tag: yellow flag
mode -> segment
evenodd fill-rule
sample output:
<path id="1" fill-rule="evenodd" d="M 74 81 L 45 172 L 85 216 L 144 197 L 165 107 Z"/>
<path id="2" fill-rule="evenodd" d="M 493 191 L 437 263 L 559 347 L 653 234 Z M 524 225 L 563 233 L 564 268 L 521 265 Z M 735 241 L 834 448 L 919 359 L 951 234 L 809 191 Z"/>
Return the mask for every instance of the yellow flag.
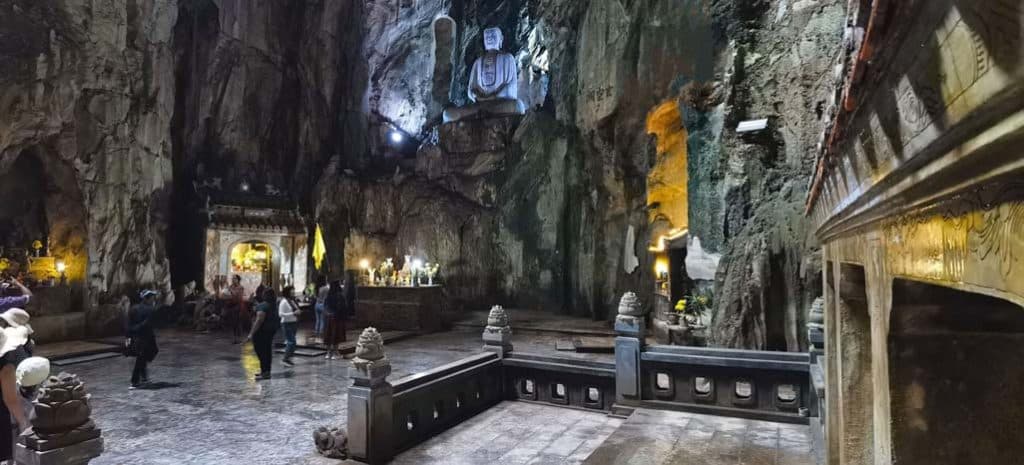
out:
<path id="1" fill-rule="evenodd" d="M 314 243 L 312 253 L 314 259 L 315 269 L 320 270 L 322 265 L 323 259 L 326 253 L 326 248 L 321 228 L 318 223 L 315 232 Z"/>

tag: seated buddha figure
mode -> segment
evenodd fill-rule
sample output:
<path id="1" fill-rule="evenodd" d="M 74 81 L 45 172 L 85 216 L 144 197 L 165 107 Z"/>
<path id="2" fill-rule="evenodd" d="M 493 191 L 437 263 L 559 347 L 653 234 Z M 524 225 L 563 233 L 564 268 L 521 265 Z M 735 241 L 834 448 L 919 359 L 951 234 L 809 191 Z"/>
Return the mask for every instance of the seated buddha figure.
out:
<path id="1" fill-rule="evenodd" d="M 526 110 L 518 99 L 518 66 L 514 57 L 510 54 L 501 51 L 503 36 L 500 28 L 489 28 L 484 31 L 485 54 L 476 60 L 471 70 L 468 93 L 471 104 L 460 108 L 448 108 L 444 114 L 444 122 L 450 122 L 479 117 L 523 114 Z"/>

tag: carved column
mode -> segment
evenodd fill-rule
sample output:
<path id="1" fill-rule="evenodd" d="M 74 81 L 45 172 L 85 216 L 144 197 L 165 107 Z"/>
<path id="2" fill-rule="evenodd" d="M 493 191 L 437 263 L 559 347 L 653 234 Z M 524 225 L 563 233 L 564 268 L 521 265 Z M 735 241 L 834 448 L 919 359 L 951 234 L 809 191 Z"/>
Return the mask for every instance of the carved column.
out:
<path id="1" fill-rule="evenodd" d="M 644 310 L 635 293 L 627 292 L 621 299 L 615 324 L 615 329 L 617 336 L 615 343 L 616 387 L 616 403 L 630 405 L 638 404 L 641 399 L 640 357 L 645 345 L 646 324 Z"/>
<path id="2" fill-rule="evenodd" d="M 376 329 L 371 327 L 365 329 L 358 339 L 355 354 L 349 373 L 354 385 L 348 389 L 348 423 L 349 451 L 352 458 L 372 464 L 384 463 L 392 458 L 393 388 L 386 378 L 391 372 L 390 362 L 383 350 L 383 339 Z"/>
<path id="3" fill-rule="evenodd" d="M 512 333 L 507 312 L 499 305 L 495 305 L 490 311 L 487 322 L 487 325 L 483 333 L 484 349 L 496 352 L 501 359 L 514 349 L 511 342 Z"/>
<path id="4" fill-rule="evenodd" d="M 19 437 L 14 452 L 15 463 L 19 465 L 85 465 L 102 453 L 104 449 L 100 431 L 91 420 L 90 394 L 86 393 L 84 385 L 77 376 L 61 372 L 58 376 L 49 378 L 42 386 L 37 400 L 33 402 L 32 430 L 26 435 Z"/>

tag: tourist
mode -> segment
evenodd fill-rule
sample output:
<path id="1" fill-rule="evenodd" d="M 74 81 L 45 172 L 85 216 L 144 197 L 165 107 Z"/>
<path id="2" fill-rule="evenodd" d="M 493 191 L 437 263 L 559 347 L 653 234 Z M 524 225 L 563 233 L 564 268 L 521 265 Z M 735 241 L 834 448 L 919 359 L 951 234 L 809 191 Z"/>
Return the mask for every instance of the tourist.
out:
<path id="1" fill-rule="evenodd" d="M 26 339 L 25 348 L 30 357 L 33 354 L 35 345 L 32 335 L 34 331 L 29 324 L 30 316 L 28 312 L 20 308 L 12 308 L 0 313 L 0 328 L 14 328 L 18 331 L 24 332 L 24 338 Z"/>
<path id="2" fill-rule="evenodd" d="M 286 286 L 282 291 L 281 299 L 278 305 L 278 312 L 284 334 L 285 342 L 285 352 L 282 362 L 288 365 L 294 365 L 292 360 L 295 350 L 297 344 L 296 339 L 298 324 L 298 317 L 301 311 L 297 303 L 294 298 L 294 288 L 291 286 Z"/>
<path id="3" fill-rule="evenodd" d="M 228 287 L 226 301 L 222 313 L 222 320 L 232 335 L 234 345 L 238 343 L 243 330 L 244 320 L 243 316 L 245 312 L 245 290 L 242 284 L 242 278 L 238 275 L 233 275 L 231 285 Z"/>
<path id="4" fill-rule="evenodd" d="M 0 389 L 3 401 L 0 405 L 0 446 L 0 462 L 12 459 L 15 433 L 24 433 L 31 425 L 23 407 L 22 398 L 18 390 L 16 371 L 19 364 L 30 357 L 23 346 L 27 341 L 23 336 L 24 332 L 10 331 L 11 327 L 0 331 Z M 11 417 L 16 424 L 17 430 L 12 429 Z"/>
<path id="5" fill-rule="evenodd" d="M 154 290 L 143 290 L 140 294 L 141 301 L 129 309 L 126 319 L 126 331 L 128 355 L 136 358 L 131 378 L 130 389 L 135 389 L 150 382 L 148 374 L 148 364 L 154 360 L 159 352 L 153 326 L 153 319 L 157 309 L 156 304 L 159 293 Z"/>
<path id="6" fill-rule="evenodd" d="M 340 321 L 344 312 L 342 307 L 344 303 L 343 289 L 340 280 L 334 280 L 326 287 L 328 291 L 324 301 L 323 312 L 325 325 L 324 332 L 324 341 L 327 351 L 325 358 L 329 360 L 334 359 L 338 350 L 338 345 L 345 340 L 345 333 L 344 328 Z"/>
<path id="7" fill-rule="evenodd" d="M 267 289 L 263 295 L 263 300 L 256 306 L 256 316 L 246 340 L 251 341 L 260 363 L 260 373 L 255 376 L 257 380 L 271 379 L 273 340 L 279 326 L 278 310 L 273 307 L 273 303 L 277 301 L 275 292 L 271 289 Z"/>
<path id="8" fill-rule="evenodd" d="M 3 282 L 3 295 L 0 295 L 0 312 L 13 308 L 22 308 L 26 307 L 32 296 L 32 292 L 17 279 L 13 277 Z M 7 296 L 7 290 L 13 287 L 18 291 L 18 295 Z"/>
<path id="9" fill-rule="evenodd" d="M 322 275 L 317 278 L 317 290 L 315 307 L 314 307 L 316 319 L 314 329 L 314 337 L 322 337 L 325 327 L 325 321 L 324 316 L 325 308 L 325 304 L 330 288 L 327 282 L 326 276 Z"/>

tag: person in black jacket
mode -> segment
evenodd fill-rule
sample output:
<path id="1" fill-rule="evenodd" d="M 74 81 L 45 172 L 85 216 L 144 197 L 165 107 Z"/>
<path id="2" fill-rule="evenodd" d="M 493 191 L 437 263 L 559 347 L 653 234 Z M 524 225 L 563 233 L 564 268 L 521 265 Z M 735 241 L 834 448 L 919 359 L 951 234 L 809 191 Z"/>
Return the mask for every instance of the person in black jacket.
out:
<path id="1" fill-rule="evenodd" d="M 256 306 L 256 315 L 246 341 L 252 341 L 254 350 L 260 362 L 260 373 L 254 377 L 258 380 L 266 380 L 271 378 L 273 347 L 273 339 L 280 326 L 280 321 L 278 309 L 276 305 L 277 297 L 273 289 L 268 289 L 263 293 L 263 301 Z"/>
<path id="2" fill-rule="evenodd" d="M 153 290 L 145 290 L 140 293 L 141 301 L 130 308 L 125 320 L 126 337 L 131 341 L 130 345 L 134 347 L 135 362 L 132 374 L 130 389 L 134 389 L 150 382 L 148 374 L 148 364 L 153 361 L 158 353 L 158 348 L 153 325 L 153 319 L 157 309 L 156 304 L 159 293 Z"/>

